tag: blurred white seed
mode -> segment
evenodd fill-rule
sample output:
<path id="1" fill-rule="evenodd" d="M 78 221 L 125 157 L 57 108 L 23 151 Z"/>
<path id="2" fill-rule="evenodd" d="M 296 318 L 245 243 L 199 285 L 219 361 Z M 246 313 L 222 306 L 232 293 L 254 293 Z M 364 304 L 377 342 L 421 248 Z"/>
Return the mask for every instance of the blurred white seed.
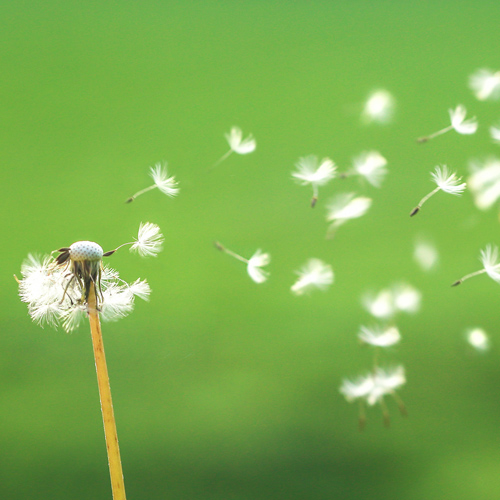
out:
<path id="1" fill-rule="evenodd" d="M 381 89 L 373 92 L 370 94 L 365 102 L 361 116 L 361 121 L 365 124 L 375 123 L 382 124 L 390 123 L 393 119 L 395 107 L 395 99 L 389 91 Z"/>
<path id="2" fill-rule="evenodd" d="M 292 173 L 292 177 L 303 185 L 311 184 L 313 191 L 313 197 L 311 202 L 311 206 L 314 207 L 318 198 L 318 187 L 324 185 L 335 177 L 337 168 L 332 160 L 325 158 L 319 163 L 318 157 L 312 155 L 300 158 L 296 164 L 297 171 Z"/>
<path id="3" fill-rule="evenodd" d="M 492 100 L 497 100 L 500 96 L 500 71 L 494 72 L 488 69 L 483 68 L 475 71 L 469 78 L 469 85 L 475 96 L 479 101 Z"/>
<path id="4" fill-rule="evenodd" d="M 414 260 L 423 271 L 428 272 L 432 270 L 437 266 L 439 259 L 439 253 L 435 245 L 429 241 L 421 239 L 419 239 L 415 242 L 413 256 Z"/>
<path id="5" fill-rule="evenodd" d="M 490 157 L 483 161 L 476 159 L 470 161 L 469 165 L 470 175 L 466 181 L 472 193 L 475 205 L 481 210 L 486 210 L 492 207 L 500 197 L 500 160 L 495 157 Z"/>
<path id="6" fill-rule="evenodd" d="M 255 151 L 256 147 L 256 141 L 251 133 L 245 138 L 243 138 L 243 132 L 239 127 L 233 126 L 230 130 L 230 132 L 225 134 L 225 137 L 229 145 L 230 149 L 218 160 L 214 163 L 213 168 L 219 164 L 227 158 L 231 154 L 234 152 L 240 155 L 245 155 Z"/>
<path id="7" fill-rule="evenodd" d="M 316 289 L 324 291 L 334 282 L 334 273 L 331 266 L 318 259 L 313 258 L 308 260 L 304 266 L 300 270 L 295 273 L 299 276 L 296 282 L 292 285 L 291 290 L 295 295 L 302 295 Z"/>
<path id="8" fill-rule="evenodd" d="M 469 344 L 475 349 L 480 352 L 484 352 L 490 349 L 490 340 L 488 334 L 481 328 L 477 327 L 475 328 L 471 328 L 466 331 L 466 339 Z"/>

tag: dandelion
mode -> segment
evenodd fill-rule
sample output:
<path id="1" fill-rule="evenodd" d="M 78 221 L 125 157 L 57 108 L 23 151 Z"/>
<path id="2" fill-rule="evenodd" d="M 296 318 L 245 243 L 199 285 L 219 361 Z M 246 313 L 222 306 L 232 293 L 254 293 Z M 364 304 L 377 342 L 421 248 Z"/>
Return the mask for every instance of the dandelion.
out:
<path id="1" fill-rule="evenodd" d="M 481 101 L 489 100 L 497 100 L 500 96 L 500 71 L 494 72 L 488 69 L 479 69 L 472 74 L 469 78 L 469 85 L 477 99 Z"/>
<path id="2" fill-rule="evenodd" d="M 384 400 L 385 396 L 389 395 L 394 398 L 403 416 L 407 415 L 406 409 L 403 402 L 396 392 L 401 387 L 406 383 L 405 371 L 402 365 L 391 368 L 384 369 L 377 366 L 372 373 L 367 374 L 353 380 L 349 379 L 343 379 L 340 390 L 348 402 L 359 401 L 360 405 L 360 409 L 359 426 L 361 431 L 364 427 L 366 422 L 365 405 L 372 406 L 378 403 L 381 406 L 385 425 L 389 426 L 390 422 L 390 418 L 387 406 Z"/>
<path id="3" fill-rule="evenodd" d="M 454 109 L 449 109 L 451 125 L 432 134 L 417 139 L 417 142 L 424 143 L 453 129 L 459 134 L 466 135 L 474 134 L 479 126 L 475 117 L 467 120 L 465 120 L 466 114 L 466 107 L 459 105 Z"/>
<path id="4" fill-rule="evenodd" d="M 103 252 L 102 246 L 90 241 L 78 241 L 67 247 L 59 248 L 57 257 L 50 256 L 40 257 L 29 255 L 21 267 L 22 278 L 19 282 L 19 293 L 22 301 L 27 303 L 29 313 L 33 320 L 40 324 L 62 325 L 67 332 L 74 330 L 86 316 L 89 320 L 98 380 L 113 496 L 114 500 L 125 500 L 125 491 L 108 375 L 104 351 L 100 321 L 100 317 L 105 321 L 114 321 L 129 314 L 133 309 L 135 296 L 147 300 L 151 291 L 146 280 L 137 280 L 130 285 L 119 278 L 118 272 L 102 264 L 103 258 L 111 255 L 123 245 L 109 252 Z M 148 247 L 145 239 L 140 236 L 138 242 L 128 245 L 139 245 L 137 249 Z"/>
<path id="5" fill-rule="evenodd" d="M 387 160 L 377 151 L 367 151 L 369 152 L 364 152 L 357 156 L 353 161 L 353 169 L 342 176 L 345 177 L 352 175 L 358 175 L 364 178 L 372 185 L 378 188 L 380 187 L 387 172 Z"/>
<path id="6" fill-rule="evenodd" d="M 295 295 L 302 295 L 316 289 L 324 291 L 334 282 L 334 273 L 331 266 L 316 258 L 310 258 L 300 270 L 295 273 L 299 276 L 296 282 L 292 285 L 291 290 Z"/>
<path id="7" fill-rule="evenodd" d="M 419 266 L 422 270 L 428 272 L 435 268 L 438 262 L 439 258 L 439 254 L 434 244 L 427 241 L 417 241 L 414 248 L 413 257 L 415 261 Z"/>
<path id="8" fill-rule="evenodd" d="M 488 335 L 482 328 L 476 327 L 477 328 L 468 329 L 466 332 L 466 340 L 472 347 L 478 351 L 482 352 L 486 352 L 490 347 L 490 340 Z"/>
<path id="9" fill-rule="evenodd" d="M 471 191 L 473 196 L 475 205 L 481 210 L 488 210 L 500 197 L 500 160 L 495 157 L 490 157 L 484 161 L 474 160 L 470 161 L 470 175 L 467 181 L 467 184 Z"/>
<path id="10" fill-rule="evenodd" d="M 358 197 L 353 193 L 343 193 L 336 196 L 327 206 L 327 215 L 326 220 L 331 223 L 327 232 L 327 238 L 331 239 L 335 235 L 336 229 L 349 220 L 361 217 L 368 211 L 372 203 L 372 199 L 365 197 Z"/>
<path id="11" fill-rule="evenodd" d="M 489 277 L 498 283 L 500 283 L 500 262 L 498 262 L 498 247 L 491 245 L 487 245 L 485 249 L 480 251 L 480 260 L 483 266 L 483 269 L 469 274 L 454 282 L 451 286 L 458 286 L 466 280 L 472 277 L 476 276 L 480 274 L 487 273 Z"/>
<path id="12" fill-rule="evenodd" d="M 395 100 L 391 93 L 386 90 L 379 90 L 370 94 L 364 106 L 361 117 L 362 121 L 366 124 L 374 123 L 385 124 L 389 123 L 393 118 L 395 106 Z"/>
<path id="13" fill-rule="evenodd" d="M 494 143 L 500 144 L 500 125 L 497 124 L 490 127 L 490 135 Z"/>
<path id="14" fill-rule="evenodd" d="M 373 326 L 370 328 L 362 325 L 358 334 L 358 338 L 364 343 L 379 347 L 389 347 L 394 345 L 400 341 L 401 337 L 399 330 L 394 326 L 383 328 L 379 326 Z"/>
<path id="15" fill-rule="evenodd" d="M 311 203 L 311 207 L 314 207 L 318 198 L 318 186 L 321 186 L 325 184 L 335 177 L 336 173 L 336 167 L 333 161 L 328 158 L 324 158 L 320 164 L 317 157 L 313 155 L 308 155 L 310 156 L 300 158 L 298 162 L 296 163 L 297 171 L 292 173 L 292 177 L 294 178 L 303 185 L 311 184 L 313 191 L 313 195 Z"/>
<path id="16" fill-rule="evenodd" d="M 253 152 L 256 148 L 256 141 L 251 133 L 247 138 L 243 139 L 243 135 L 242 130 L 238 127 L 232 127 L 229 133 L 225 134 L 225 137 L 228 143 L 230 148 L 218 161 L 214 163 L 213 168 L 219 164 L 227 158 L 230 154 L 234 152 L 241 155 L 245 155 Z"/>
<path id="17" fill-rule="evenodd" d="M 466 187 L 466 183 L 460 183 L 462 177 L 457 177 L 455 173 L 450 173 L 446 165 L 442 166 L 443 167 L 437 166 L 434 172 L 431 173 L 432 180 L 437 184 L 436 188 L 420 200 L 419 204 L 411 211 L 410 216 L 413 216 L 418 213 L 424 203 L 432 196 L 441 190 L 447 193 L 459 196 L 462 194 Z"/>
<path id="18" fill-rule="evenodd" d="M 167 164 L 162 165 L 161 163 L 157 163 L 154 167 L 150 167 L 150 175 L 154 182 L 154 184 L 136 193 L 127 199 L 125 203 L 129 203 L 133 201 L 142 194 L 156 188 L 165 194 L 170 197 L 176 196 L 179 191 L 178 184 L 174 176 L 168 177 L 167 170 Z"/>
<path id="19" fill-rule="evenodd" d="M 270 263 L 270 254 L 264 253 L 259 249 L 258 249 L 249 260 L 224 247 L 220 242 L 215 242 L 216 248 L 224 252 L 238 260 L 247 264 L 247 273 L 254 282 L 259 284 L 265 282 L 269 276 L 269 272 L 261 268 Z"/>

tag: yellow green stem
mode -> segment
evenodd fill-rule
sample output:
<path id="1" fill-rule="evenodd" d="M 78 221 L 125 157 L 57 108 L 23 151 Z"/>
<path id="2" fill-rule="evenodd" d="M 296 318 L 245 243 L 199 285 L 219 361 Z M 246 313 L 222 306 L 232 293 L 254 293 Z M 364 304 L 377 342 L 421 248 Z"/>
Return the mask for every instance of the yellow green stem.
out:
<path id="1" fill-rule="evenodd" d="M 111 393 L 103 343 L 95 290 L 95 285 L 91 282 L 88 300 L 88 310 L 97 376 L 101 405 L 108 459 L 111 481 L 113 500 L 126 500 L 124 483 L 116 426 L 113 409 Z"/>

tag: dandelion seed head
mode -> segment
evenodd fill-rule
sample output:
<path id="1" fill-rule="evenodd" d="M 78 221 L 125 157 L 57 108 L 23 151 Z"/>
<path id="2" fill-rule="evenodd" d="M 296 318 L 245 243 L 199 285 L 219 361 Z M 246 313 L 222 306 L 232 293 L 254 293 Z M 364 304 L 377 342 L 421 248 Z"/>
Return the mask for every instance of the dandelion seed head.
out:
<path id="1" fill-rule="evenodd" d="M 101 246 L 94 242 L 88 241 L 79 241 L 72 244 L 69 248 L 70 258 L 74 261 L 80 262 L 89 261 L 93 262 L 97 261 L 101 261 L 103 257 L 103 250 Z"/>
<path id="2" fill-rule="evenodd" d="M 61 248 L 57 257 L 46 256 L 40 257 L 29 255 L 21 267 L 22 278 L 19 282 L 19 294 L 23 302 L 27 303 L 29 313 L 32 319 L 41 325 L 48 324 L 55 326 L 59 324 L 68 332 L 77 328 L 81 321 L 89 312 L 89 292 L 95 290 L 97 308 L 103 320 L 113 321 L 129 314 L 133 310 L 135 296 L 146 299 L 150 291 L 147 282 L 138 280 L 131 285 L 120 279 L 118 272 L 102 264 L 102 257 L 112 255 L 116 250 L 103 254 L 102 248 L 96 243 L 88 241 L 77 241 L 69 247 Z"/>

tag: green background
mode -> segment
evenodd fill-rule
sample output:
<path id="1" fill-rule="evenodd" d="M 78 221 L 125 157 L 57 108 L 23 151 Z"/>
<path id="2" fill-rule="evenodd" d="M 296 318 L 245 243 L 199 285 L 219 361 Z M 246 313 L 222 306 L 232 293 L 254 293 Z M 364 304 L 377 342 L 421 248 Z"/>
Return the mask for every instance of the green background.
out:
<path id="1" fill-rule="evenodd" d="M 150 303 L 139 301 L 131 317 L 103 326 L 128 499 L 210 499 L 493 499 L 500 495 L 499 286 L 483 275 L 455 289 L 448 286 L 456 279 L 479 268 L 478 253 L 488 243 L 500 244 L 497 210 L 478 212 L 468 191 L 460 198 L 438 193 L 413 220 L 407 214 L 432 187 L 428 172 L 443 162 L 465 176 L 469 159 L 499 153 L 486 131 L 500 116 L 499 103 L 477 102 L 466 84 L 469 74 L 481 67 L 500 69 L 498 33 L 500 22 L 498 1 L 399 1 L 178 1 L 21 1 L 0 3 L 0 80 L 3 264 L 0 351 L 0 499 L 109 499 L 111 495 L 90 336 L 85 324 L 72 334 L 32 324 L 12 278 L 29 252 L 46 253 L 81 239 L 97 241 L 106 251 L 133 238 L 141 221 L 159 223 L 166 237 L 165 250 L 155 259 L 141 259 L 122 249 L 108 261 L 127 281 L 147 277 L 153 290 Z M 357 406 L 348 404 L 337 391 L 342 378 L 369 369 L 372 355 L 355 339 L 359 325 L 371 321 L 359 302 L 362 294 L 404 280 L 423 291 L 422 311 L 397 322 L 404 339 L 385 359 L 404 364 L 409 382 L 400 393 L 409 409 L 409 419 L 402 419 L 391 400 L 392 428 L 383 428 L 380 407 L 370 408 L 366 431 L 357 431 Z M 345 171 L 354 155 L 369 149 L 378 149 L 389 161 L 389 173 L 380 191 L 355 179 L 337 180 L 322 188 L 316 209 L 309 208 L 311 190 L 293 183 L 290 173 L 300 155 L 329 156 Z M 342 227 L 333 241 L 326 241 L 325 203 L 335 192 L 355 191 L 375 199 L 367 215 Z M 290 293 L 295 271 L 311 256 L 331 262 L 337 277 L 330 291 L 297 298 Z M 358 120 L 363 100 L 376 88 L 387 88 L 398 100 L 393 124 L 362 126 Z M 450 133 L 422 146 L 414 139 L 448 125 L 447 109 L 461 102 L 481 123 L 474 137 Z M 213 248 L 214 239 L 248 258 L 258 247 L 272 254 L 270 280 L 261 286 L 252 283 L 241 264 Z M 149 184 L 148 167 L 164 160 L 180 183 L 180 195 L 172 200 L 155 190 L 126 206 L 123 200 Z M 223 134 L 236 124 L 257 137 L 257 151 L 245 157 L 234 154 L 209 174 L 207 169 L 228 149 Z M 414 240 L 422 234 L 435 242 L 441 254 L 439 270 L 425 275 L 412 260 Z M 493 350 L 480 356 L 463 341 L 464 328 L 479 325 L 492 334 Z"/>

